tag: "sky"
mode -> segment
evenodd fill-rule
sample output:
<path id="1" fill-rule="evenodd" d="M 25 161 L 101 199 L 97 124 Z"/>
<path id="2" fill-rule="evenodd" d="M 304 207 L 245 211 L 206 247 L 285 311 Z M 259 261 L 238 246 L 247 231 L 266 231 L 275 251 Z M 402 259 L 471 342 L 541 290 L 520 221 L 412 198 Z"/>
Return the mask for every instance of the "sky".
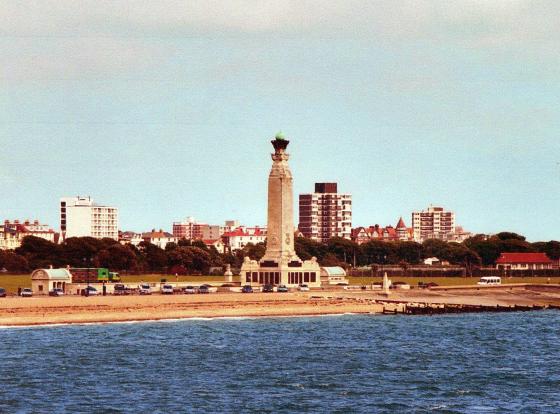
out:
<path id="1" fill-rule="evenodd" d="M 338 181 L 339 191 L 353 194 L 353 226 L 395 225 L 401 215 L 410 226 L 412 213 L 434 204 L 456 212 L 456 223 L 475 233 L 514 231 L 525 235 L 530 241 L 560 239 L 560 2 L 517 0 L 390 0 L 366 1 L 266 0 L 50 1 L 0 0 L 0 219 L 37 219 L 59 229 L 58 204 L 62 196 L 91 195 L 97 203 L 118 207 L 121 230 L 145 231 L 155 227 L 171 231 L 171 223 L 192 216 L 204 223 L 219 224 L 230 218 L 247 225 L 266 224 L 267 179 L 270 168 L 271 139 L 280 130 L 289 138 L 295 195 L 313 191 L 315 182 Z"/>

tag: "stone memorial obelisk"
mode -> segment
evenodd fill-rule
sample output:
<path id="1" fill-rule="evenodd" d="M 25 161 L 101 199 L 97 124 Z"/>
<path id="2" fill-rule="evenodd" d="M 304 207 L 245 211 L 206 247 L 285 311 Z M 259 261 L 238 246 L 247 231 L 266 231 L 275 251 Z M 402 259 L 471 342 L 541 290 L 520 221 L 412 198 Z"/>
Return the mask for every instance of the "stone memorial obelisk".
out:
<path id="1" fill-rule="evenodd" d="M 241 284 L 261 285 L 265 284 L 295 286 L 306 284 L 312 287 L 320 286 L 320 268 L 315 257 L 307 261 L 303 261 L 297 256 L 294 246 L 293 199 L 293 180 L 291 171 L 288 163 L 289 155 L 286 151 L 289 141 L 279 134 L 271 142 L 275 151 L 272 155 L 272 166 L 268 181 L 268 208 L 267 241 L 266 251 L 262 259 L 258 262 L 246 257 L 241 269 Z"/>

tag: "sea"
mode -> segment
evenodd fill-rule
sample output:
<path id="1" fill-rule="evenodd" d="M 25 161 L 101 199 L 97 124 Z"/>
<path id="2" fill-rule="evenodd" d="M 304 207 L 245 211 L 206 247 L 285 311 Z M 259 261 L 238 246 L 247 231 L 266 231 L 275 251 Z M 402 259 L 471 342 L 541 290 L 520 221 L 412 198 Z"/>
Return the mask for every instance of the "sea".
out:
<path id="1" fill-rule="evenodd" d="M 76 325 L 0 329 L 0 413 L 560 413 L 560 311 L 545 310 L 530 312 L 419 316 L 352 315 L 282 318 L 198 319 L 152 322 Z"/>

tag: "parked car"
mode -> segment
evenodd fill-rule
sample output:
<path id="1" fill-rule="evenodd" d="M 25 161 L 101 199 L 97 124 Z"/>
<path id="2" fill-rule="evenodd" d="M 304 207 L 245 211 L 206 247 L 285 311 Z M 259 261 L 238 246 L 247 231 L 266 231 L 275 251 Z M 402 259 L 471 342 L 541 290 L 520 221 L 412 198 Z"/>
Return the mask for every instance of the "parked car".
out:
<path id="1" fill-rule="evenodd" d="M 59 288 L 55 288 L 49 292 L 49 296 L 55 296 L 53 297 L 63 296 L 64 294 L 63 290 Z"/>
<path id="2" fill-rule="evenodd" d="M 146 284 L 143 284 L 139 285 L 139 294 L 142 295 L 151 295 L 152 291 L 150 285 Z"/>
<path id="3" fill-rule="evenodd" d="M 299 291 L 309 291 L 309 288 L 307 284 L 300 284 L 298 287 Z"/>
<path id="4" fill-rule="evenodd" d="M 243 287 L 241 291 L 243 293 L 253 293 L 253 289 L 250 285 L 247 285 L 243 286 Z"/>
<path id="5" fill-rule="evenodd" d="M 188 294 L 195 294 L 197 290 L 195 287 L 191 286 L 187 286 L 183 288 L 183 293 Z"/>
<path id="6" fill-rule="evenodd" d="M 283 293 L 287 293 L 289 290 L 287 286 L 285 285 L 279 285 L 277 288 L 277 292 Z"/>
<path id="7" fill-rule="evenodd" d="M 131 293 L 131 290 L 127 288 L 124 284 L 115 284 L 114 287 L 114 295 L 127 295 Z"/>
<path id="8" fill-rule="evenodd" d="M 434 282 L 428 282 L 428 283 L 420 281 L 419 283 L 418 281 L 418 288 L 427 288 L 434 287 L 438 286 L 438 284 Z"/>
<path id="9" fill-rule="evenodd" d="M 98 292 L 96 288 L 92 286 L 87 286 L 82 292 L 82 296 L 97 296 L 98 294 Z"/>
<path id="10" fill-rule="evenodd" d="M 164 284 L 166 285 L 162 285 L 161 289 L 161 293 L 164 294 L 173 294 L 174 292 L 173 287 L 172 285 Z"/>
<path id="11" fill-rule="evenodd" d="M 0 297 L 6 297 L 7 295 L 6 290 L 4 288 L 0 288 Z"/>
<path id="12" fill-rule="evenodd" d="M 263 294 L 264 293 L 267 293 L 274 292 L 274 288 L 272 284 L 265 284 L 262 289 Z"/>
<path id="13" fill-rule="evenodd" d="M 20 296 L 25 297 L 32 297 L 33 295 L 32 289 L 28 288 L 23 288 L 20 294 Z"/>
<path id="14" fill-rule="evenodd" d="M 500 285 L 501 283 L 501 277 L 491 276 L 484 276 L 480 278 L 479 282 L 477 282 L 477 285 Z"/>
<path id="15" fill-rule="evenodd" d="M 203 294 L 207 294 L 211 291 L 209 291 L 209 287 L 207 285 L 203 285 L 198 288 L 198 293 Z"/>

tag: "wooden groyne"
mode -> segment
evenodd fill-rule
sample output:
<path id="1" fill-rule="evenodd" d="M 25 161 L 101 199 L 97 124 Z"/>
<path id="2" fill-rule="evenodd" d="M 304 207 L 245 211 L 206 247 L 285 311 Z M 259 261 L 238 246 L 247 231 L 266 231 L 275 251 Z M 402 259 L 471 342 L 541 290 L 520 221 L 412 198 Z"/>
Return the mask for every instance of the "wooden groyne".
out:
<path id="1" fill-rule="evenodd" d="M 426 303 L 410 302 L 388 301 L 376 301 L 383 304 L 383 314 L 390 314 L 425 315 L 452 314 L 464 313 L 501 312 L 522 312 L 549 309 L 560 309 L 560 306 L 552 305 L 494 305 L 496 306 L 486 305 L 454 304 L 442 303 Z"/>

